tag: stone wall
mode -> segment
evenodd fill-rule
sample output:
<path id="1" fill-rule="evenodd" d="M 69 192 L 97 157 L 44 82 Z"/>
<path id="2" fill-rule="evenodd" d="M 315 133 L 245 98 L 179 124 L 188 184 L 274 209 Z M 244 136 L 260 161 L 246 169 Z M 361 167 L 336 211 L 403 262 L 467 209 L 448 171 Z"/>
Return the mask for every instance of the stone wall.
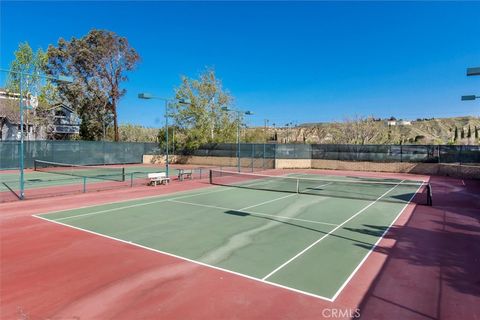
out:
<path id="1" fill-rule="evenodd" d="M 310 159 L 265 159 L 265 163 L 262 159 L 254 159 L 253 164 L 254 168 L 302 169 L 323 169 L 353 171 L 387 172 L 410 173 L 419 174 L 448 176 L 469 179 L 480 179 L 480 166 L 472 166 L 453 164 L 423 163 L 393 162 L 369 162 Z M 213 157 L 191 156 L 172 156 L 169 158 L 171 163 L 224 167 L 237 167 L 237 158 L 233 157 Z M 143 160 L 144 163 L 152 163 L 165 164 L 165 157 L 160 156 L 144 155 Z M 252 162 L 251 158 L 241 158 L 241 167 L 252 167 Z"/>
<path id="2" fill-rule="evenodd" d="M 169 156 L 169 162 L 172 163 L 182 164 L 197 165 L 211 166 L 220 167 L 235 167 L 238 165 L 236 157 L 216 157 L 194 156 Z M 254 168 L 274 168 L 274 159 L 267 159 L 255 158 L 253 162 Z M 165 164 L 165 156 L 151 155 L 143 155 L 143 163 L 152 164 Z M 252 158 L 241 158 L 241 167 L 252 167 Z"/>

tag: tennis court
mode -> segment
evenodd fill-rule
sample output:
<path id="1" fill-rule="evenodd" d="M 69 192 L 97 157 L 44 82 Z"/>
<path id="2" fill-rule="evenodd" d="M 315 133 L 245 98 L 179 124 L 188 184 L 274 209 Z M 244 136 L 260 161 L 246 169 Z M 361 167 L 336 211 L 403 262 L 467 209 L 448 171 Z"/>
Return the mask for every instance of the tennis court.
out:
<path id="1" fill-rule="evenodd" d="M 146 185 L 148 173 L 161 172 L 165 172 L 165 167 L 161 166 L 119 165 L 89 166 L 85 166 L 36 160 L 34 170 L 26 170 L 24 177 L 25 198 L 29 199 L 93 191 L 110 190 L 112 189 Z M 20 178 L 18 172 L 0 173 L 0 202 L 17 200 L 20 193 Z M 172 167 L 170 171 L 172 175 L 177 175 L 177 170 Z"/>
<path id="2" fill-rule="evenodd" d="M 141 199 L 35 215 L 39 218 L 162 253 L 252 279 L 333 302 L 391 225 L 413 199 L 423 198 L 428 188 L 426 184 L 414 181 L 330 177 L 308 174 L 298 174 L 286 176 L 266 176 L 212 170 L 210 179 L 213 186 L 199 190 Z"/>
<path id="3" fill-rule="evenodd" d="M 105 166 L 106 167 L 94 167 L 69 173 L 69 168 L 56 167 L 54 171 L 50 171 L 39 169 L 35 171 L 27 171 L 25 174 L 25 185 L 26 189 L 38 188 L 74 184 L 81 182 L 82 178 L 86 177 L 89 183 L 107 181 L 122 181 L 122 168 L 117 165 L 117 168 Z M 0 174 L 0 191 L 4 191 L 8 190 L 5 185 L 6 184 L 16 190 L 19 188 L 19 172 L 14 172 L 12 173 L 8 173 Z M 128 179 L 130 174 L 134 174 L 135 177 L 143 175 L 144 176 L 150 172 L 160 172 L 164 171 L 164 167 L 159 167 L 155 168 L 142 166 L 126 166 L 124 172 L 125 170 L 126 179 Z"/>

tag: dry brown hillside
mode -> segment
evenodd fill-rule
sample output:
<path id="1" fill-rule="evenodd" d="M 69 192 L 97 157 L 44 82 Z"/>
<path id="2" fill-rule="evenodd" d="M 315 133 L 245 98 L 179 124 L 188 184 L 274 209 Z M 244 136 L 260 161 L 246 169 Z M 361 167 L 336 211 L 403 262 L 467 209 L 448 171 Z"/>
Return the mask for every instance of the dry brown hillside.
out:
<path id="1" fill-rule="evenodd" d="M 414 121 L 392 125 L 388 125 L 386 120 L 371 119 L 363 120 L 353 120 L 337 123 L 312 123 L 299 125 L 293 128 L 278 128 L 268 127 L 267 132 L 268 138 L 283 143 L 287 142 L 292 143 L 298 142 L 317 143 L 353 143 L 376 144 L 397 144 L 401 143 L 416 144 L 480 144 L 480 117 L 464 116 L 466 117 L 443 118 Z M 261 128 L 251 128 L 250 133 L 250 140 L 260 140 L 258 136 Z M 455 131 L 457 131 L 457 137 L 455 140 Z"/>

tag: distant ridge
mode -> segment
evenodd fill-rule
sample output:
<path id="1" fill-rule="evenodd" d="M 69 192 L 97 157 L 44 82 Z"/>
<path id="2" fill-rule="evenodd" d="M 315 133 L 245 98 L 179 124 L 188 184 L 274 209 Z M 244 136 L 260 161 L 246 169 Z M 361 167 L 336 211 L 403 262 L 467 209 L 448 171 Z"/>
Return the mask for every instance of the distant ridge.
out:
<path id="1" fill-rule="evenodd" d="M 422 119 L 397 119 L 387 122 L 388 119 L 371 119 L 364 125 L 356 125 L 351 122 L 333 122 L 303 123 L 293 127 L 268 127 L 269 139 L 282 143 L 288 142 L 295 143 L 360 143 L 383 144 L 465 144 L 480 144 L 480 117 L 470 116 Z M 353 134 L 355 130 L 359 131 L 357 137 Z M 259 126 L 250 130 L 260 130 Z"/>

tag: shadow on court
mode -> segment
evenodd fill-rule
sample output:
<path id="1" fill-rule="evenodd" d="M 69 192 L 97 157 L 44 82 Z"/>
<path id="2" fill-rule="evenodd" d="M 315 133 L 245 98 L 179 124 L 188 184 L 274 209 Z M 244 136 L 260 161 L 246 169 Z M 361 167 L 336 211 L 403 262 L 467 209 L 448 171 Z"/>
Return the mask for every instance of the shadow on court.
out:
<path id="1" fill-rule="evenodd" d="M 469 319 L 480 313 L 480 276 L 478 269 L 480 258 L 480 203 L 474 195 L 480 193 L 480 181 L 469 181 L 466 186 L 460 187 L 453 185 L 456 181 L 450 180 L 434 188 L 436 200 L 433 207 L 416 206 L 408 222 L 403 226 L 391 228 L 385 237 L 397 240 L 394 247 L 378 246 L 373 250 L 388 257 L 360 306 L 363 319 L 381 318 L 398 319 L 420 318 L 429 319 Z M 378 234 L 385 230 L 368 225 L 351 231 Z M 434 181 L 440 182 L 449 178 L 435 177 Z M 363 244 L 358 243 L 357 246 L 369 248 Z"/>

